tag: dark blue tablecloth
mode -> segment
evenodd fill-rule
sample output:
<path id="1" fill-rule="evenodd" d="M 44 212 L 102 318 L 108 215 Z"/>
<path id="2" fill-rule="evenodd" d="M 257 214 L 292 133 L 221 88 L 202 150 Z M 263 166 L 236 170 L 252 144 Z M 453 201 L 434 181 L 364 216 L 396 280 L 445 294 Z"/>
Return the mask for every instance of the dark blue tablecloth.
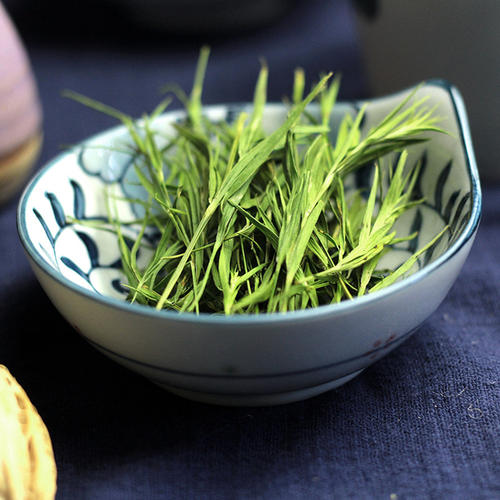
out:
<path id="1" fill-rule="evenodd" d="M 44 419 L 52 438 L 58 469 L 58 499 L 299 499 L 303 498 L 408 499 L 500 499 L 500 328 L 499 324 L 500 284 L 500 186 L 485 186 L 484 215 L 474 248 L 459 278 L 444 303 L 406 343 L 345 386 L 309 400 L 280 407 L 249 409 L 221 408 L 190 402 L 169 394 L 104 358 L 73 331 L 49 302 L 31 272 L 17 238 L 15 224 L 16 199 L 0 209 L 0 359 L 19 380 Z M 20 11 L 16 19 L 27 44 L 38 81 L 45 114 L 45 144 L 40 164 L 57 153 L 59 145 L 73 143 L 111 124 L 110 120 L 60 98 L 60 89 L 71 88 L 114 105 L 136 115 L 157 103 L 159 86 L 174 79 L 188 88 L 200 42 L 153 35 L 131 42 L 126 26 L 106 32 L 105 25 L 61 29 Z M 213 53 L 206 84 L 206 102 L 249 100 L 258 67 L 258 56 L 266 57 L 271 69 L 270 99 L 277 99 L 289 91 L 293 67 L 302 65 L 312 79 L 319 71 L 338 68 L 344 73 L 343 97 L 359 97 L 367 93 L 357 48 L 353 21 L 346 1 L 300 3 L 277 22 L 258 31 L 212 39 Z M 66 2 L 66 16 L 74 15 Z"/>

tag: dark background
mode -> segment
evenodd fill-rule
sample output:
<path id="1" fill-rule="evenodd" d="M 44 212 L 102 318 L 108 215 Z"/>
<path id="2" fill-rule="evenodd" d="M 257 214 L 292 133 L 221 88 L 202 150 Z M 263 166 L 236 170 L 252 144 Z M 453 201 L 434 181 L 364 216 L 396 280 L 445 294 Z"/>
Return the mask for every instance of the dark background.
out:
<path id="1" fill-rule="evenodd" d="M 406 343 L 343 387 L 306 401 L 274 408 L 238 409 L 203 405 L 175 397 L 104 358 L 75 333 L 51 305 L 32 274 L 15 233 L 16 198 L 0 209 L 0 360 L 17 377 L 40 412 L 51 434 L 58 468 L 58 499 L 154 499 L 158 498 L 229 499 L 361 498 L 400 499 L 466 498 L 489 499 L 500 496 L 499 409 L 499 335 L 500 271 L 497 248 L 500 222 L 500 187 L 490 184 L 486 187 L 483 219 L 475 245 L 461 275 L 442 306 Z M 250 100 L 261 57 L 265 57 L 270 67 L 269 99 L 277 100 L 290 91 L 294 67 L 303 66 L 311 83 L 321 71 L 336 70 L 343 72 L 342 98 L 368 97 L 370 91 L 363 69 L 352 6 L 347 0 L 284 1 L 258 26 L 237 13 L 238 2 L 220 2 L 223 9 L 232 9 L 216 30 L 208 8 L 194 20 L 189 9 L 178 7 L 182 19 L 176 25 L 174 7 L 168 16 L 145 20 L 119 2 L 33 2 L 12 0 L 5 3 L 25 43 L 38 84 L 44 112 L 44 147 L 36 169 L 57 153 L 62 145 L 74 143 L 112 124 L 111 120 L 60 97 L 63 88 L 78 91 L 138 116 L 159 102 L 159 87 L 174 80 L 189 90 L 200 45 L 207 42 L 213 47 L 204 92 L 205 103 Z"/>
<path id="2" fill-rule="evenodd" d="M 323 0 L 307 2 L 295 0 L 268 0 L 285 6 L 274 15 L 266 16 L 262 26 L 254 23 L 236 29 L 228 22 L 219 29 L 207 22 L 202 30 L 194 20 L 193 28 L 183 30 L 175 25 L 166 29 L 135 19 L 134 10 L 127 16 L 112 1 L 86 2 L 84 7 L 72 8 L 68 2 L 29 2 L 21 0 L 9 1 L 6 5 L 27 47 L 39 88 L 44 112 L 45 140 L 41 163 L 53 156 L 61 145 L 76 142 L 112 124 L 112 120 L 61 97 L 61 90 L 74 90 L 116 107 L 134 116 L 153 109 L 161 97 L 160 88 L 174 81 L 187 91 L 191 88 L 198 53 L 202 44 L 209 44 L 212 50 L 204 90 L 204 103 L 235 102 L 251 100 L 262 57 L 266 60 L 270 69 L 268 100 L 281 100 L 284 95 L 291 94 L 294 68 L 304 67 L 310 85 L 323 72 L 334 70 L 343 73 L 342 98 L 359 98 L 367 94 L 355 33 L 353 15 L 348 1 L 327 2 Z M 225 7 L 233 5 L 233 14 L 237 19 L 239 1 L 218 0 Z M 190 0 L 195 4 L 211 4 L 205 0 Z"/>

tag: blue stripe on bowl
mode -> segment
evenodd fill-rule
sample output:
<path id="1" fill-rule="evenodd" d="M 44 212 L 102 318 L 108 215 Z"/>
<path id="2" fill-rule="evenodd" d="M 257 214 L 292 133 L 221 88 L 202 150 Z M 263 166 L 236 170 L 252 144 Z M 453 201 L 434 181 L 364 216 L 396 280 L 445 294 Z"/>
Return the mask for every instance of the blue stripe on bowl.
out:
<path id="1" fill-rule="evenodd" d="M 228 374 L 219 374 L 190 372 L 169 368 L 140 361 L 136 359 L 126 356 L 104 346 L 82 335 L 87 342 L 106 353 L 133 364 L 143 367 L 156 370 L 164 373 L 189 377 L 193 377 L 234 380 L 235 379 L 256 379 L 279 378 L 306 374 L 318 372 L 330 369 L 367 358 L 380 351 L 386 350 L 394 344 L 402 342 L 411 336 L 418 328 L 417 327 L 391 341 L 360 355 L 337 362 L 313 368 L 273 374 L 238 374 L 234 373 Z"/>

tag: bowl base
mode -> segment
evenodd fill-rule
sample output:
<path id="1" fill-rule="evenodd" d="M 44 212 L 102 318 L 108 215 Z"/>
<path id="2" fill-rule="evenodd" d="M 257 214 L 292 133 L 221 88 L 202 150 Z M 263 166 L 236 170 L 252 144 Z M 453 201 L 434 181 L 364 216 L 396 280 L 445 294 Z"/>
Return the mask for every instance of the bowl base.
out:
<path id="1" fill-rule="evenodd" d="M 247 407 L 270 406 L 291 403 L 307 399 L 336 388 L 346 383 L 361 373 L 363 369 L 325 383 L 303 389 L 279 393 L 263 394 L 217 394 L 194 391 L 170 386 L 166 384 L 156 381 L 154 383 L 174 394 L 190 400 L 205 403 L 224 406 L 236 406 Z"/>

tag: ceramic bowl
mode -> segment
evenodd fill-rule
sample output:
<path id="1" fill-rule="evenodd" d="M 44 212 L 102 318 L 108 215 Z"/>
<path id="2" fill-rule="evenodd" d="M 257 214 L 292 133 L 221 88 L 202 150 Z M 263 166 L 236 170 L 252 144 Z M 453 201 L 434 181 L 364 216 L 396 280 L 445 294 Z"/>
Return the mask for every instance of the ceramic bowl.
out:
<path id="1" fill-rule="evenodd" d="M 403 258 L 425 244 L 446 224 L 450 228 L 441 240 L 424 254 L 411 275 L 380 291 L 342 303 L 297 312 L 231 316 L 180 314 L 127 303 L 121 283 L 118 248 L 111 234 L 66 222 L 68 215 L 81 219 L 106 218 L 102 187 L 111 185 L 129 195 L 136 195 L 130 156 L 94 146 L 116 146 L 126 139 L 124 128 L 117 127 L 95 136 L 57 157 L 40 171 L 25 190 L 18 209 L 18 230 L 32 268 L 49 297 L 68 322 L 96 348 L 115 361 L 143 375 L 172 392 L 199 401 L 232 405 L 263 405 L 284 403 L 304 399 L 336 387 L 348 381 L 403 342 L 439 306 L 456 278 L 471 248 L 480 217 L 481 194 L 464 104 L 457 90 L 444 82 L 429 82 L 419 89 L 417 96 L 427 95 L 431 105 L 436 105 L 441 124 L 450 134 L 434 134 L 429 142 L 412 147 L 410 161 L 422 160 L 423 166 L 417 188 L 427 201 L 400 221 L 400 235 L 419 231 L 418 238 L 400 245 L 387 256 L 384 265 L 396 266 Z M 405 92 L 374 100 L 368 106 L 363 126 L 366 130 L 388 113 L 404 95 Z M 221 105 L 206 108 L 206 114 L 212 120 L 233 119 L 246 105 Z M 264 123 L 272 129 L 285 118 L 286 110 L 282 104 L 268 104 Z M 167 134 L 172 122 L 182 118 L 182 112 L 170 112 L 157 119 L 156 128 Z M 355 111 L 360 103 L 339 103 L 332 128 L 343 113 Z M 349 180 L 350 189 L 366 183 L 366 174 L 361 171 Z M 133 217 L 138 208 L 124 203 L 121 214 Z"/>

